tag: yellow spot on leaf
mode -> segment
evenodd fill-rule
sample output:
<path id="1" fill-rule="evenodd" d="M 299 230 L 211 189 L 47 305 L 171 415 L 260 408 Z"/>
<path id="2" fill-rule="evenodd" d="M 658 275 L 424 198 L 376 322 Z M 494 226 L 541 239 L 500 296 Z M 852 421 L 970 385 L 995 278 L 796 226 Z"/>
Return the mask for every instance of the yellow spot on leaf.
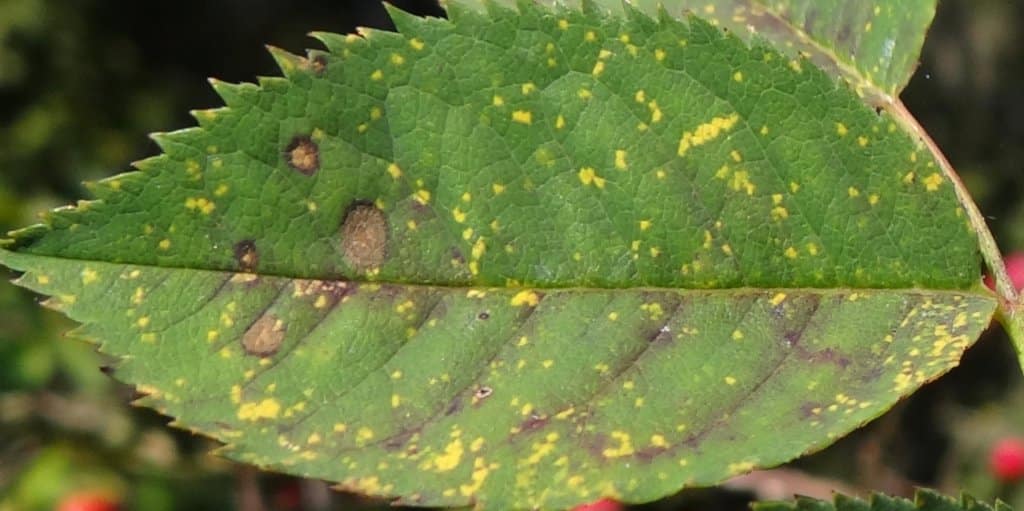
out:
<path id="1" fill-rule="evenodd" d="M 409 42 L 410 47 L 417 51 L 423 50 L 426 44 L 421 40 L 417 38 L 412 38 Z"/>
<path id="2" fill-rule="evenodd" d="M 775 206 L 771 211 L 771 215 L 774 220 L 778 221 L 786 219 L 789 216 L 788 209 L 782 206 Z"/>
<path id="3" fill-rule="evenodd" d="M 262 419 L 274 419 L 278 417 L 281 409 L 280 403 L 276 399 L 268 398 L 260 402 L 248 403 L 242 404 L 238 411 L 237 415 L 240 420 L 254 421 Z"/>
<path id="4" fill-rule="evenodd" d="M 938 173 L 933 173 L 927 177 L 922 180 L 922 182 L 926 188 L 926 190 L 930 192 L 938 190 L 943 181 L 942 175 Z"/>
<path id="5" fill-rule="evenodd" d="M 729 464 L 727 469 L 730 474 L 736 475 L 744 473 L 749 472 L 755 468 L 755 464 L 753 462 L 745 461 L 743 462 L 733 463 Z"/>
<path id="6" fill-rule="evenodd" d="M 713 140 L 722 133 L 734 127 L 739 120 L 739 115 L 734 113 L 727 116 L 720 117 L 716 117 L 707 122 L 696 127 L 692 132 L 688 131 L 683 133 L 679 143 L 678 152 L 678 156 L 684 156 L 690 148 L 702 145 Z"/>
<path id="7" fill-rule="evenodd" d="M 187 198 L 184 206 L 189 210 L 198 211 L 208 216 L 215 208 L 215 204 L 207 199 L 205 198 Z"/>
<path id="8" fill-rule="evenodd" d="M 649 229 L 650 229 L 653 224 L 652 221 L 648 220 L 642 220 L 639 222 L 639 226 L 641 230 L 641 231 L 645 231 Z"/>
<path id="9" fill-rule="evenodd" d="M 748 196 L 752 196 L 756 190 L 756 186 L 750 181 L 748 172 L 743 170 L 734 172 L 728 186 L 735 191 L 744 191 Z"/>
<path id="10" fill-rule="evenodd" d="M 736 384 L 737 382 L 736 378 L 735 378 L 731 376 L 725 376 L 724 380 L 726 384 L 732 386 Z"/>
<path id="11" fill-rule="evenodd" d="M 606 181 L 604 178 L 597 176 L 596 171 L 591 167 L 584 167 L 579 172 L 578 177 L 583 184 L 588 186 L 592 184 L 598 188 L 603 189 Z"/>
<path id="12" fill-rule="evenodd" d="M 431 197 L 431 193 L 429 191 L 424 189 L 419 189 L 414 195 L 415 200 L 421 204 L 425 205 L 429 203 Z"/>
<path id="13" fill-rule="evenodd" d="M 529 290 L 524 290 L 519 292 L 512 298 L 510 302 L 512 306 L 525 306 L 535 307 L 539 302 L 539 296 L 536 292 Z"/>
<path id="14" fill-rule="evenodd" d="M 393 163 L 388 166 L 387 170 L 393 179 L 399 179 L 403 174 L 401 168 L 396 164 Z"/>
<path id="15" fill-rule="evenodd" d="M 619 170 L 626 170 L 628 167 L 627 160 L 626 162 L 627 151 L 621 149 L 615 150 L 615 167 Z"/>
<path id="16" fill-rule="evenodd" d="M 380 81 L 383 77 L 383 71 L 379 69 L 376 69 L 370 76 L 371 80 L 376 81 Z"/>
<path id="17" fill-rule="evenodd" d="M 606 458 L 617 458 L 631 455 L 635 453 L 631 440 L 631 436 L 627 433 L 620 431 L 612 431 L 610 435 L 612 439 L 616 440 L 618 444 L 617 446 L 604 449 L 602 453 Z"/>
<path id="18" fill-rule="evenodd" d="M 362 427 L 357 431 L 355 433 L 355 437 L 356 441 L 362 442 L 366 442 L 374 439 L 374 430 L 367 427 Z"/>
<path id="19" fill-rule="evenodd" d="M 848 133 L 848 129 L 844 123 L 838 122 L 836 124 L 836 130 L 838 135 L 842 137 L 842 136 L 846 136 Z"/>
<path id="20" fill-rule="evenodd" d="M 738 71 L 736 71 L 733 75 L 733 80 L 737 82 L 742 82 L 744 78 L 742 72 Z"/>
<path id="21" fill-rule="evenodd" d="M 460 485 L 459 490 L 464 497 L 470 497 L 477 494 L 492 470 L 497 468 L 497 464 L 492 464 L 488 465 L 482 457 L 477 457 L 474 462 L 474 469 L 471 475 L 471 483 Z"/>
<path id="22" fill-rule="evenodd" d="M 605 66 L 604 61 L 598 60 L 595 64 L 592 70 L 592 75 L 596 76 L 600 76 L 604 72 Z"/>
<path id="23" fill-rule="evenodd" d="M 658 105 L 656 100 L 652 100 L 652 101 L 648 103 L 648 107 L 651 113 L 651 123 L 657 123 L 661 121 L 663 117 L 663 113 Z"/>
<path id="24" fill-rule="evenodd" d="M 790 259 L 796 259 L 798 256 L 798 251 L 793 247 L 788 247 L 785 251 L 784 253 L 785 257 L 789 258 Z"/>
<path id="25" fill-rule="evenodd" d="M 467 215 L 460 208 L 456 207 L 452 213 L 454 220 L 459 223 L 465 223 Z"/>
<path id="26" fill-rule="evenodd" d="M 90 268 L 86 268 L 81 271 L 81 277 L 83 285 L 89 285 L 94 283 L 98 281 L 99 277 L 98 273 L 94 270 Z"/>
<path id="27" fill-rule="evenodd" d="M 472 259 L 476 260 L 480 259 L 486 251 L 486 245 L 485 241 L 483 237 L 480 237 L 474 244 L 471 250 Z"/>
<path id="28" fill-rule="evenodd" d="M 164 239 L 159 242 L 158 247 L 162 250 L 166 250 L 170 249 L 171 245 L 171 244 L 170 240 L 166 239 Z"/>
<path id="29" fill-rule="evenodd" d="M 517 123 L 529 125 L 532 124 L 532 112 L 524 110 L 517 110 L 512 113 L 512 120 Z"/>

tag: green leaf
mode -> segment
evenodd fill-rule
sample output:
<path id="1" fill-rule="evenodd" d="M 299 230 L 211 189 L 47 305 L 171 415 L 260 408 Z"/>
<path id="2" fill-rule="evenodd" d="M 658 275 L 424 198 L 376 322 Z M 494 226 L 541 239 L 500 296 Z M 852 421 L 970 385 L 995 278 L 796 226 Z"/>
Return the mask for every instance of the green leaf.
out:
<path id="1" fill-rule="evenodd" d="M 805 497 L 798 497 L 794 503 L 776 502 L 762 502 L 753 504 L 754 511 L 994 511 L 1012 511 L 1011 507 L 1001 501 L 997 501 L 993 506 L 965 494 L 958 500 L 943 495 L 932 490 L 919 489 L 916 493 L 913 501 L 876 494 L 867 502 L 859 499 L 842 495 L 836 495 L 833 503 Z"/>
<path id="2" fill-rule="evenodd" d="M 949 370 L 988 323 L 996 301 L 978 285 L 977 241 L 956 197 L 927 151 L 827 75 L 760 45 L 752 47 L 697 19 L 650 18 L 636 11 L 614 18 L 592 9 L 552 11 L 523 2 L 518 13 L 493 6 L 486 16 L 452 5 L 451 22 L 392 12 L 401 34 L 364 30 L 363 37 L 316 34 L 329 50 L 301 58 L 273 49 L 286 78 L 261 78 L 260 86 L 213 83 L 229 108 L 196 112 L 200 127 L 154 137 L 166 153 L 138 164 L 140 170 L 91 185 L 98 200 L 51 212 L 46 223 L 16 233 L 0 261 L 25 273 L 18 283 L 54 298 L 47 302 L 85 325 L 76 332 L 122 360 L 115 374 L 148 395 L 141 402 L 175 418 L 175 424 L 224 441 L 224 455 L 264 467 L 339 482 L 344 488 L 420 505 L 558 509 L 608 496 L 627 501 L 653 500 L 687 485 L 706 485 L 818 449 L 883 412 L 902 396 Z"/>
<path id="3" fill-rule="evenodd" d="M 831 75 L 844 78 L 869 102 L 880 105 L 891 103 L 903 89 L 916 69 L 922 45 L 936 10 L 936 0 L 880 0 L 870 1 L 818 0 L 630 0 L 632 7 L 653 16 L 661 9 L 681 19 L 694 13 L 739 35 L 755 35 L 767 39 L 790 57 L 805 56 Z M 590 4 L 617 14 L 628 8 L 623 0 L 557 0 L 568 5 Z M 518 0 L 469 0 L 469 4 L 481 7 L 489 1 L 513 5 Z M 539 0 L 545 4 L 552 5 L 556 0 Z"/>

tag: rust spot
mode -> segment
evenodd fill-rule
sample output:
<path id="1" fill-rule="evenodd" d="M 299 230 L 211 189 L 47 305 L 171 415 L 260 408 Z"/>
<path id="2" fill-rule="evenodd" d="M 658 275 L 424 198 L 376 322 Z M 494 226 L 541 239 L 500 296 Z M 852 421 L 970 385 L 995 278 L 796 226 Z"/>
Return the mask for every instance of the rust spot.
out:
<path id="1" fill-rule="evenodd" d="M 277 352 L 283 341 L 285 333 L 285 328 L 283 322 L 272 315 L 266 314 L 250 326 L 244 334 L 241 341 L 243 348 L 247 354 L 260 357 L 266 357 L 271 356 Z"/>
<path id="2" fill-rule="evenodd" d="M 316 143 L 308 136 L 297 136 L 288 145 L 285 149 L 285 158 L 289 165 L 295 170 L 307 176 L 312 175 L 319 170 L 320 165 L 319 156 L 319 149 Z"/>
<path id="3" fill-rule="evenodd" d="M 357 201 L 347 210 L 341 231 L 341 247 L 345 261 L 352 267 L 358 271 L 365 271 L 379 266 L 387 256 L 388 228 L 387 219 L 383 212 L 371 203 L 363 201 Z"/>
<path id="4" fill-rule="evenodd" d="M 250 240 L 244 240 L 234 245 L 234 254 L 237 265 L 240 271 L 247 272 L 254 272 L 258 266 L 259 260 L 259 255 L 256 249 L 255 241 Z"/>

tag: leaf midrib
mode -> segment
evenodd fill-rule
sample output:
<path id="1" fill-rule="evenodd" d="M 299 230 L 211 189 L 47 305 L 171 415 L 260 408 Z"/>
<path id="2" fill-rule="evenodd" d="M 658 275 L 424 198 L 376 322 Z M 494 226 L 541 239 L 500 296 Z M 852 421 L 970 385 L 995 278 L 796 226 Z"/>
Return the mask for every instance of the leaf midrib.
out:
<path id="1" fill-rule="evenodd" d="M 930 288 L 917 285 L 893 287 L 791 287 L 786 286 L 764 287 L 743 286 L 714 288 L 695 288 L 644 286 L 622 287 L 521 285 L 515 286 L 498 286 L 450 284 L 430 284 L 387 281 L 300 277 L 284 274 L 242 272 L 230 270 L 186 267 L 182 266 L 165 266 L 64 257 L 10 251 L 0 248 L 0 262 L 7 266 L 8 254 L 18 257 L 29 257 L 33 259 L 126 267 L 164 271 L 198 272 L 215 274 L 301 281 L 345 282 L 360 285 L 398 286 L 421 289 L 456 290 L 486 290 L 490 291 L 515 290 L 536 290 L 546 292 L 578 292 L 582 293 L 618 291 L 625 292 L 687 292 L 713 295 L 739 293 L 754 293 L 770 291 L 819 294 L 825 296 L 836 296 L 857 292 L 885 292 L 911 294 L 968 294 L 996 299 L 991 293 L 979 285 L 972 288 Z M 18 268 L 19 264 L 11 264 L 10 268 Z"/>

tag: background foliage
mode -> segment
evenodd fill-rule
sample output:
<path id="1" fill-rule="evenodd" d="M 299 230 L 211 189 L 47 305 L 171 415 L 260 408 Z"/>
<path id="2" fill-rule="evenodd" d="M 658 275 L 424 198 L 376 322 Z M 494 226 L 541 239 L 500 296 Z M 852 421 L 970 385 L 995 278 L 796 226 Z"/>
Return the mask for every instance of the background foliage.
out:
<path id="1" fill-rule="evenodd" d="M 267 43 L 297 52 L 316 43 L 303 35 L 312 29 L 346 33 L 358 25 L 389 26 L 378 0 L 274 2 L 270 0 L 181 1 L 170 4 L 101 0 L 0 0 L 0 231 L 31 223 L 37 213 L 85 195 L 80 183 L 126 170 L 129 162 L 158 152 L 145 133 L 193 125 L 187 110 L 221 105 L 204 79 L 211 75 L 232 83 L 280 73 L 260 44 Z M 126 406 L 133 393 L 96 370 L 104 363 L 87 345 L 60 337 L 70 325 L 61 317 L 36 306 L 32 295 L 0 282 L 0 439 L 0 509 L 50 509 L 62 496 L 77 489 L 101 489 L 122 497 L 130 509 L 261 509 L 278 509 L 385 508 L 380 504 L 328 493 L 321 484 L 251 472 L 209 456 L 209 441 L 164 427 L 165 420 L 152 412 Z M 1006 252 L 1024 249 L 1024 174 L 1021 170 L 1024 103 L 1018 27 L 1024 19 L 1024 5 L 998 0 L 945 0 L 926 44 L 922 65 L 903 98 L 961 172 Z M 907 495 L 914 484 L 936 486 L 954 494 L 961 487 L 986 500 L 999 496 L 1024 509 L 1024 489 L 996 481 L 987 468 L 988 449 L 999 438 L 1024 434 L 1024 390 L 1011 346 L 994 328 L 968 354 L 961 368 L 929 386 L 879 420 L 822 453 L 793 464 L 800 474 L 842 481 L 845 485 Z M 749 491 L 693 491 L 644 508 L 649 509 L 739 509 L 751 495 Z M 430 0 L 394 2 L 398 7 L 422 14 L 441 14 Z M 800 482 L 791 491 L 808 491 Z"/>

